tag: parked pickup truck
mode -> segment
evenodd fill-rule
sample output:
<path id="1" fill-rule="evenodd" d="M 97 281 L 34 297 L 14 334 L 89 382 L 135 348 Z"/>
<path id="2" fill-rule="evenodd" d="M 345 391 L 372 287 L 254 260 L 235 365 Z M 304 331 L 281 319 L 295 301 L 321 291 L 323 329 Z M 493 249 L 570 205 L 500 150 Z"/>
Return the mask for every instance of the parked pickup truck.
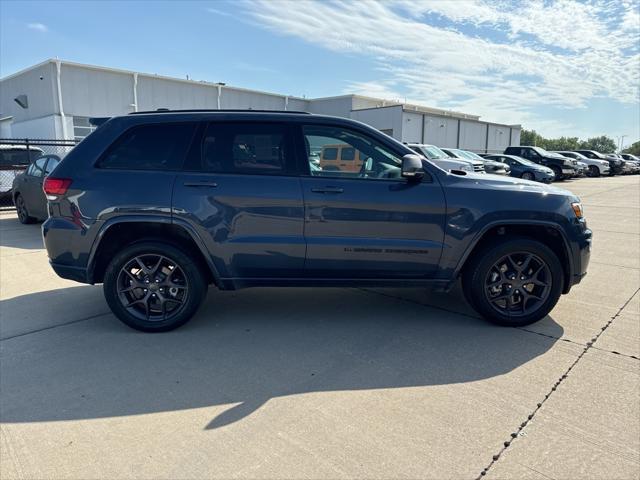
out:
<path id="1" fill-rule="evenodd" d="M 107 303 L 118 318 L 135 329 L 152 332 L 171 330 L 187 322 L 198 309 L 210 284 L 226 290 L 260 286 L 305 287 L 349 286 L 428 287 L 448 291 L 461 279 L 467 300 L 485 318 L 503 326 L 523 326 L 547 316 L 562 295 L 583 279 L 589 262 L 592 235 L 583 216 L 580 200 L 570 192 L 522 179 L 440 169 L 397 140 L 354 120 L 302 113 L 217 110 L 213 111 L 142 112 L 110 119 L 74 148 L 44 181 L 49 217 L 43 225 L 43 235 L 52 268 L 62 277 L 86 283 L 102 283 Z M 363 159 L 358 171 L 339 170 L 329 163 L 326 170 L 312 153 L 347 144 Z"/>
<path id="2" fill-rule="evenodd" d="M 510 146 L 505 149 L 504 154 L 513 155 L 521 157 L 547 167 L 553 170 L 556 180 L 560 180 L 570 178 L 577 175 L 577 170 L 572 161 L 558 154 L 549 152 L 539 147 L 533 146 Z"/>

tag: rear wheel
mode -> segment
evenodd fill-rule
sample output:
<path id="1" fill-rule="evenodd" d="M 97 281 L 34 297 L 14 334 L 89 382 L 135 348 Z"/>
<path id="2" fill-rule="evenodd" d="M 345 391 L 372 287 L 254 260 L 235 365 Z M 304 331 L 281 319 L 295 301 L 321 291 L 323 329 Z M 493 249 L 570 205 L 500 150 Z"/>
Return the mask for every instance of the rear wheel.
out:
<path id="1" fill-rule="evenodd" d="M 588 176 L 593 177 L 598 177 L 600 176 L 600 172 L 598 168 L 594 165 L 592 165 L 588 167 Z"/>
<path id="2" fill-rule="evenodd" d="M 196 312 L 205 296 L 207 287 L 204 275 L 190 256 L 175 246 L 158 242 L 142 242 L 129 245 L 113 259 L 107 268 L 104 278 L 104 294 L 110 308 L 119 319 L 132 328 L 147 332 L 159 332 L 172 330 L 186 323 Z"/>
<path id="3" fill-rule="evenodd" d="M 36 222 L 36 218 L 30 216 L 27 208 L 23 198 L 20 194 L 16 194 L 15 201 L 16 210 L 19 221 L 23 224 L 31 224 Z"/>
<path id="4" fill-rule="evenodd" d="M 463 277 L 463 287 L 465 295 L 470 304 L 485 318 L 494 323 L 505 326 L 524 326 L 537 321 L 547 315 L 556 304 L 561 294 L 564 274 L 560 261 L 554 252 L 545 245 L 537 241 L 524 238 L 505 239 L 475 256 L 465 270 Z"/>
<path id="5" fill-rule="evenodd" d="M 535 180 L 535 175 L 531 172 L 524 172 L 521 177 L 522 179 L 529 180 Z"/>

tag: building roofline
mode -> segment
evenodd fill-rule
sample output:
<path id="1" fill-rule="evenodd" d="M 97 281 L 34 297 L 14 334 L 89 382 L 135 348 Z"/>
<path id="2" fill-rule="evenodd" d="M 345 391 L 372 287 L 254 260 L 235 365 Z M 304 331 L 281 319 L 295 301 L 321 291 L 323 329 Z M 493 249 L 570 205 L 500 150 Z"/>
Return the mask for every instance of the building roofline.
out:
<path id="1" fill-rule="evenodd" d="M 202 80 L 181 79 L 181 78 L 117 68 L 82 63 L 55 59 L 50 58 L 40 63 L 7 76 L 0 79 L 2 81 L 9 79 L 28 72 L 49 63 L 55 63 L 59 61 L 63 66 L 65 65 L 99 71 L 132 75 L 136 74 L 139 77 L 145 77 L 185 83 L 202 86 L 216 87 L 220 86 L 225 89 L 254 93 L 282 98 L 286 98 L 303 101 L 309 101 L 309 99 L 296 96 L 250 89 L 241 87 L 231 86 L 218 82 L 213 82 Z"/>
<path id="2" fill-rule="evenodd" d="M 30 66 L 11 74 L 4 77 L 0 78 L 0 82 L 13 78 L 46 65 L 47 64 L 54 63 L 57 61 L 54 59 L 48 59 L 37 64 Z"/>

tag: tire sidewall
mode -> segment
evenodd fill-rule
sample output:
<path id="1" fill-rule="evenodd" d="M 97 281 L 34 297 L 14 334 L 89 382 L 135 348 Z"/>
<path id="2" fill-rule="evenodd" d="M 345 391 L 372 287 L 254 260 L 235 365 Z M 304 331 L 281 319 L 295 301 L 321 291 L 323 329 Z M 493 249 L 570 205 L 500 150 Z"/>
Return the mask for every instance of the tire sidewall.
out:
<path id="1" fill-rule="evenodd" d="M 524 238 L 514 238 L 504 240 L 476 257 L 464 275 L 463 282 L 466 297 L 472 305 L 484 318 L 499 325 L 516 327 L 531 324 L 545 317 L 556 304 L 562 292 L 564 277 L 563 268 L 556 254 L 547 246 L 537 241 Z M 501 257 L 518 251 L 533 253 L 542 259 L 550 269 L 552 280 L 551 290 L 547 299 L 536 311 L 524 316 L 514 317 L 500 313 L 492 307 L 484 292 L 486 275 L 489 270 Z"/>
<path id="2" fill-rule="evenodd" d="M 105 271 L 103 289 L 105 298 L 113 313 L 124 323 L 134 329 L 146 332 L 163 332 L 172 330 L 181 326 L 191 319 L 198 309 L 206 294 L 207 285 L 201 270 L 189 255 L 175 246 L 166 243 L 151 241 L 145 241 L 130 245 L 117 254 L 110 263 Z M 186 304 L 181 312 L 167 320 L 159 321 L 146 321 L 131 315 L 121 302 L 118 295 L 117 278 L 123 266 L 137 255 L 156 254 L 165 256 L 177 264 L 183 271 L 187 277 L 189 285 L 189 290 Z"/>

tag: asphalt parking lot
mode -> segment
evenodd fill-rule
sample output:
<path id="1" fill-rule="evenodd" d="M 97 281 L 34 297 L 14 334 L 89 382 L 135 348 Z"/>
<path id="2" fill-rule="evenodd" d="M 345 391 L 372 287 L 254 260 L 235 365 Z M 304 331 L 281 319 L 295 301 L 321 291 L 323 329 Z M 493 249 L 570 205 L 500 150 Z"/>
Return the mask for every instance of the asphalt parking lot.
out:
<path id="1" fill-rule="evenodd" d="M 559 185 L 580 195 L 595 238 L 589 274 L 544 320 L 523 329 L 497 328 L 475 317 L 457 291 L 448 296 L 416 290 L 340 289 L 252 289 L 235 292 L 210 291 L 208 300 L 195 319 L 176 332 L 152 335 L 129 330 L 110 313 L 99 286 L 85 286 L 57 278 L 48 265 L 38 226 L 21 226 L 12 211 L 0 214 L 0 417 L 0 478 L 16 478 L 478 478 L 484 470 L 487 478 L 638 479 L 640 468 L 640 176 L 575 180 Z"/>

